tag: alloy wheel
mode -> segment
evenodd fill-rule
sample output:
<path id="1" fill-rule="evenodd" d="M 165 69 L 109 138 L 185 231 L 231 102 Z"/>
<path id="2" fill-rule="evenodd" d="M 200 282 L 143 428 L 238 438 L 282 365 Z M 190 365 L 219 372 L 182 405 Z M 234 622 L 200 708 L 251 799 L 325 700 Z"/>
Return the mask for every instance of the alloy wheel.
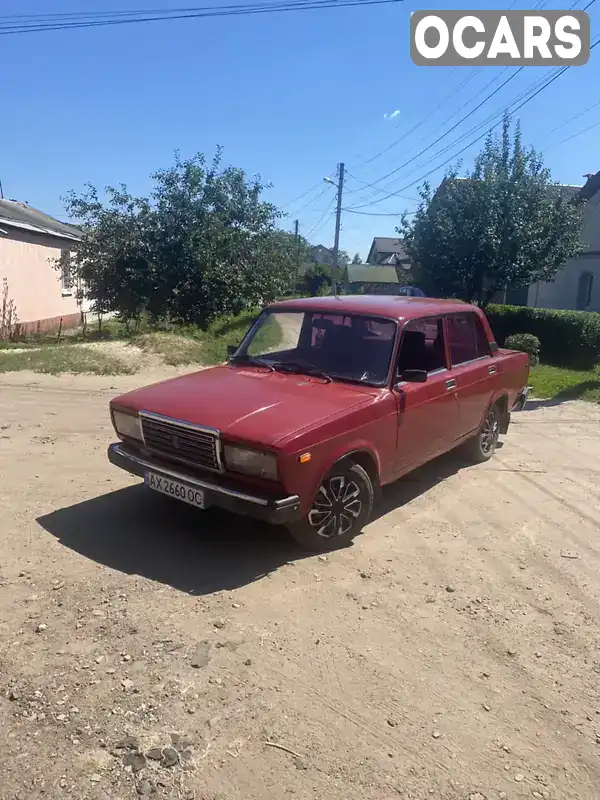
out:
<path id="1" fill-rule="evenodd" d="M 499 421 L 495 410 L 490 410 L 485 419 L 480 435 L 481 449 L 484 455 L 488 455 L 492 452 L 496 445 L 499 437 Z"/>
<path id="2" fill-rule="evenodd" d="M 313 505 L 308 515 L 308 522 L 318 535 L 328 539 L 348 533 L 359 516 L 363 507 L 360 488 L 356 482 L 343 476 L 334 476 L 327 479 L 321 484 Z"/>

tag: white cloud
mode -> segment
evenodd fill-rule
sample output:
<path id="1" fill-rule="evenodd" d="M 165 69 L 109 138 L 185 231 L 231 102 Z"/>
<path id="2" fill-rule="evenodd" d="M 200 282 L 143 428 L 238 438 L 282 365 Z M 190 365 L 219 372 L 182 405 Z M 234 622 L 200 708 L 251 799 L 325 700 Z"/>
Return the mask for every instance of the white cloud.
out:
<path id="1" fill-rule="evenodd" d="M 389 113 L 384 113 L 384 119 L 388 120 L 393 119 L 399 116 L 400 114 L 400 110 L 396 108 L 393 112 Z"/>

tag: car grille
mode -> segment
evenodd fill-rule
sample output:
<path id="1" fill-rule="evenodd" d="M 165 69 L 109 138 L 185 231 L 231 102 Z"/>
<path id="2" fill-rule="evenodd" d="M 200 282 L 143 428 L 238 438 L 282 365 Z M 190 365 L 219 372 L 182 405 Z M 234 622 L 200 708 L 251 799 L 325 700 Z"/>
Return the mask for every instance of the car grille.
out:
<path id="1" fill-rule="evenodd" d="M 213 470 L 220 470 L 218 451 L 219 444 L 217 435 L 205 430 L 192 428 L 168 419 L 146 416 L 142 414 L 141 418 L 144 441 L 147 449 L 161 455 L 197 466 Z"/>

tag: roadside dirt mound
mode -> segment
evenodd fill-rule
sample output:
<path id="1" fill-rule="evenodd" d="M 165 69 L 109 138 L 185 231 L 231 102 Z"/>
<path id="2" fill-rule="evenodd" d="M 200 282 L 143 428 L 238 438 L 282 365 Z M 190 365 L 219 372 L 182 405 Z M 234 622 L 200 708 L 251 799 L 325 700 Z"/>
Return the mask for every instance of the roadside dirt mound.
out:
<path id="1" fill-rule="evenodd" d="M 135 345 L 121 341 L 107 341 L 105 342 L 93 342 L 70 345 L 77 348 L 81 347 L 103 353 L 114 358 L 139 372 L 145 369 L 157 368 L 162 365 L 161 359 L 145 352 Z"/>

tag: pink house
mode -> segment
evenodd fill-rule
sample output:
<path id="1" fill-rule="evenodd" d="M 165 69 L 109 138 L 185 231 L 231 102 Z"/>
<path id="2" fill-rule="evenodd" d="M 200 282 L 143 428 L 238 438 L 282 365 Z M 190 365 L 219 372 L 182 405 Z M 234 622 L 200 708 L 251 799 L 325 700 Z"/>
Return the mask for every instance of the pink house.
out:
<path id="1" fill-rule="evenodd" d="M 0 292 L 5 278 L 8 285 L 8 295 L 15 305 L 18 320 L 26 329 L 44 331 L 58 326 L 62 318 L 62 326 L 72 326 L 80 323 L 82 308 L 76 298 L 75 289 L 70 281 L 69 271 L 54 268 L 56 259 L 61 259 L 65 265 L 69 263 L 71 255 L 81 237 L 81 231 L 23 203 L 12 200 L 0 199 Z"/>

